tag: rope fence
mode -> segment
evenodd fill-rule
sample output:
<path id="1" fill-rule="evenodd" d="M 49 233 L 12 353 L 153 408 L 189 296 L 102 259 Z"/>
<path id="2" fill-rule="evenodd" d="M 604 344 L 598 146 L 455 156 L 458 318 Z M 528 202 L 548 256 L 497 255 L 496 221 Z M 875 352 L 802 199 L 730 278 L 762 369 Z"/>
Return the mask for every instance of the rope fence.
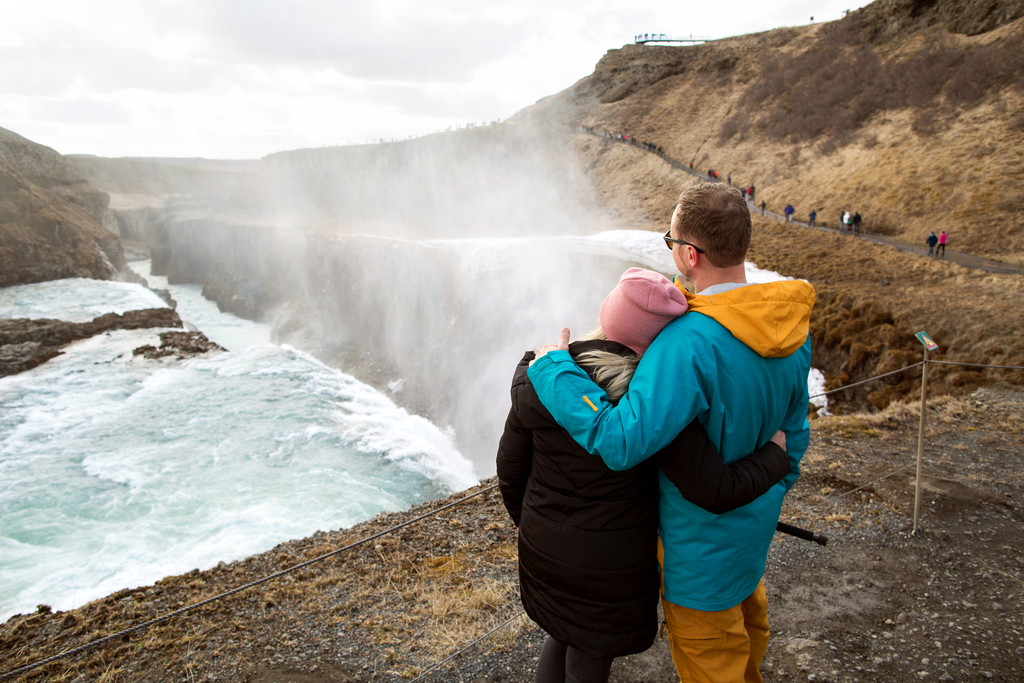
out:
<path id="1" fill-rule="evenodd" d="M 994 368 L 997 369 L 1007 369 L 1024 370 L 1024 366 L 995 365 L 989 364 L 957 363 L 959 362 L 929 360 L 928 363 L 943 365 L 949 365 L 969 367 Z"/>
<path id="2" fill-rule="evenodd" d="M 923 360 L 914 364 L 860 381 L 818 394 L 809 397 L 809 400 L 825 396 L 868 383 L 886 377 L 900 373 L 910 369 L 918 367 L 924 364 Z"/>
<path id="3" fill-rule="evenodd" d="M 917 460 L 914 464 L 908 465 L 886 474 L 856 488 L 836 496 L 833 496 L 822 502 L 800 510 L 800 514 L 805 514 L 824 506 L 836 504 L 846 497 L 868 488 L 877 483 L 916 467 L 914 513 L 914 521 L 912 534 L 917 534 L 920 500 L 921 475 L 927 390 L 927 369 L 930 364 L 950 366 L 969 367 L 1014 370 L 1024 370 L 1024 366 L 968 363 L 931 360 L 928 357 L 929 346 L 925 345 L 924 360 L 905 367 L 809 397 L 811 399 L 824 396 L 880 379 L 920 366 L 925 366 L 922 375 L 922 393 L 920 409 L 920 419 Z"/>
<path id="4" fill-rule="evenodd" d="M 820 503 L 807 507 L 799 512 L 805 514 L 826 505 L 838 503 L 841 500 L 857 492 L 873 486 L 873 485 L 916 466 L 912 464 L 891 472 L 847 492 L 830 498 Z"/>
<path id="5" fill-rule="evenodd" d="M 416 683 L 426 678 L 430 673 L 465 653 L 496 632 L 510 625 L 516 620 L 527 615 L 521 608 L 520 611 L 505 621 L 487 632 L 448 657 L 432 665 L 419 674 L 411 683 Z"/>
<path id="6" fill-rule="evenodd" d="M 495 484 L 432 511 L 416 517 L 350 544 L 296 565 L 289 567 L 233 589 L 153 619 L 60 653 L 53 656 L 0 675 L 0 680 L 12 678 L 58 660 L 89 650 L 112 640 L 129 635 L 187 613 L 206 605 L 226 598 L 285 575 L 310 566 L 357 547 L 376 539 L 404 528 L 498 488 Z"/>
<path id="7" fill-rule="evenodd" d="M 0 674 L 0 680 L 10 679 L 51 663 L 89 650 L 116 639 L 130 635 L 242 592 L 283 576 L 326 560 L 337 555 L 436 515 L 496 489 L 499 485 L 493 484 L 474 493 L 388 528 L 342 547 L 235 588 L 123 630 L 5 673 Z M 924 360 L 902 368 L 808 397 L 814 399 L 881 379 L 924 365 L 922 388 L 921 421 L 921 435 L 919 439 L 918 462 L 891 472 L 849 491 L 802 510 L 800 514 L 805 514 L 829 504 L 834 504 L 855 493 L 916 466 L 918 471 L 915 499 L 914 533 L 917 529 L 917 516 L 920 494 L 920 465 L 927 377 L 927 365 L 932 364 L 999 369 L 1024 370 L 1024 366 L 965 363 L 929 360 L 926 347 Z M 458 657 L 496 632 L 506 627 L 526 613 L 522 611 L 487 632 L 447 658 L 432 665 L 421 673 L 413 682 L 420 681 L 431 672 Z"/>

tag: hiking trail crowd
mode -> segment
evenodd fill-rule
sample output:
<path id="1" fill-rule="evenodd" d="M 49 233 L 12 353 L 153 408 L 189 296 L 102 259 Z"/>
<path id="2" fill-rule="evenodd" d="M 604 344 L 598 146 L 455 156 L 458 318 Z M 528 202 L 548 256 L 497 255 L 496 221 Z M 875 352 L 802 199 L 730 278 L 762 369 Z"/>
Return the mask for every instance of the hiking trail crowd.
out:
<path id="1" fill-rule="evenodd" d="M 662 147 L 648 141 L 639 141 L 634 136 L 609 132 L 601 132 L 590 126 L 582 126 L 582 130 L 586 133 L 633 145 L 668 159 Z M 860 235 L 863 219 L 859 211 L 840 210 L 837 223 L 839 235 L 849 234 L 856 236 Z M 928 257 L 945 257 L 945 249 L 948 238 L 945 230 L 937 237 L 933 230 L 925 241 L 929 248 Z M 759 205 L 754 202 L 755 188 L 752 184 L 738 189 L 753 210 L 759 207 L 761 215 L 765 215 L 768 210 L 766 202 L 762 200 Z M 689 161 L 689 168 L 691 172 L 712 182 L 720 182 L 719 171 L 709 167 L 705 175 L 694 169 L 694 161 Z M 817 224 L 817 210 L 812 208 L 808 215 L 806 226 L 822 229 L 830 229 L 827 223 Z M 796 212 L 795 207 L 788 202 L 783 209 L 782 215 L 787 223 L 791 223 Z M 733 187 L 731 175 L 728 175 L 725 182 Z"/>

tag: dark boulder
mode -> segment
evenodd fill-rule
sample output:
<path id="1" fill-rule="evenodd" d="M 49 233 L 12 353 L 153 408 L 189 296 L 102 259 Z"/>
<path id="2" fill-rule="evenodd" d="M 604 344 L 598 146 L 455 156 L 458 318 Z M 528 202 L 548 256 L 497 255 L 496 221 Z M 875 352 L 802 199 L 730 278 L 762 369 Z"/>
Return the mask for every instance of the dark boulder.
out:
<path id="1" fill-rule="evenodd" d="M 137 356 L 141 355 L 148 359 L 157 359 L 172 356 L 179 360 L 191 357 L 212 351 L 221 351 L 225 349 L 198 332 L 164 332 L 160 334 L 161 344 L 159 348 L 149 345 L 139 347 L 133 350 L 133 355 Z"/>
<path id="2" fill-rule="evenodd" d="M 183 328 L 182 321 L 174 310 L 167 308 L 133 310 L 123 314 L 109 313 L 85 323 L 74 323 L 50 319 L 0 319 L 0 377 L 16 374 L 37 366 L 61 353 L 61 348 L 75 341 L 119 329 Z M 170 343 L 183 352 L 178 357 L 222 349 L 199 333 L 171 333 L 161 334 L 162 343 L 164 334 L 180 334 L 189 336 L 189 342 L 174 341 Z M 175 352 L 160 354 L 165 356 Z"/>

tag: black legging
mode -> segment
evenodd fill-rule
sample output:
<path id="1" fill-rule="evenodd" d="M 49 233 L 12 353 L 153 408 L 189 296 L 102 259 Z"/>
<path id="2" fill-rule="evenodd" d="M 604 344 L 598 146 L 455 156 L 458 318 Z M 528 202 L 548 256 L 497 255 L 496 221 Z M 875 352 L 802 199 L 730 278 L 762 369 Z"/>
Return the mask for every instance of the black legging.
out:
<path id="1" fill-rule="evenodd" d="M 563 644 L 548 635 L 543 648 L 537 665 L 536 683 L 606 683 L 614 657 L 596 657 L 585 652 Z"/>

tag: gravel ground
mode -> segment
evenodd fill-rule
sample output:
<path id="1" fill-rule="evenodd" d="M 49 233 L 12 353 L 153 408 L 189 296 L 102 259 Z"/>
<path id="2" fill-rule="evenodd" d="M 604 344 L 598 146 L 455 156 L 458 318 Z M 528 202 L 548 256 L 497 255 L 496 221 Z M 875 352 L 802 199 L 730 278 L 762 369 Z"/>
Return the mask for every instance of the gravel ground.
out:
<path id="1" fill-rule="evenodd" d="M 1021 430 L 1024 390 L 994 385 L 960 399 L 939 398 L 929 402 L 919 530 L 912 535 L 914 468 L 877 480 L 915 462 L 918 418 L 915 405 L 896 405 L 879 414 L 828 417 L 815 420 L 801 478 L 787 499 L 782 519 L 829 536 L 826 548 L 777 534 L 765 574 L 773 633 L 762 669 L 766 681 L 1024 681 L 1024 545 L 1019 506 L 1024 497 L 1024 441 Z M 545 635 L 523 616 L 468 648 L 468 644 L 518 614 L 514 534 L 494 489 L 460 505 L 255 588 L 22 676 L 22 681 L 245 681 L 255 683 L 424 680 L 493 683 L 530 680 Z M 334 550 L 446 504 L 440 500 L 406 512 L 384 515 L 348 530 L 318 534 L 241 561 L 162 580 L 153 586 L 123 591 L 73 611 L 16 616 L 0 627 L 0 658 L 3 672 L 130 626 Z M 663 639 L 646 653 L 616 660 L 611 679 L 617 683 L 677 680 Z M 428 669 L 464 648 L 464 653 L 434 670 Z"/>

